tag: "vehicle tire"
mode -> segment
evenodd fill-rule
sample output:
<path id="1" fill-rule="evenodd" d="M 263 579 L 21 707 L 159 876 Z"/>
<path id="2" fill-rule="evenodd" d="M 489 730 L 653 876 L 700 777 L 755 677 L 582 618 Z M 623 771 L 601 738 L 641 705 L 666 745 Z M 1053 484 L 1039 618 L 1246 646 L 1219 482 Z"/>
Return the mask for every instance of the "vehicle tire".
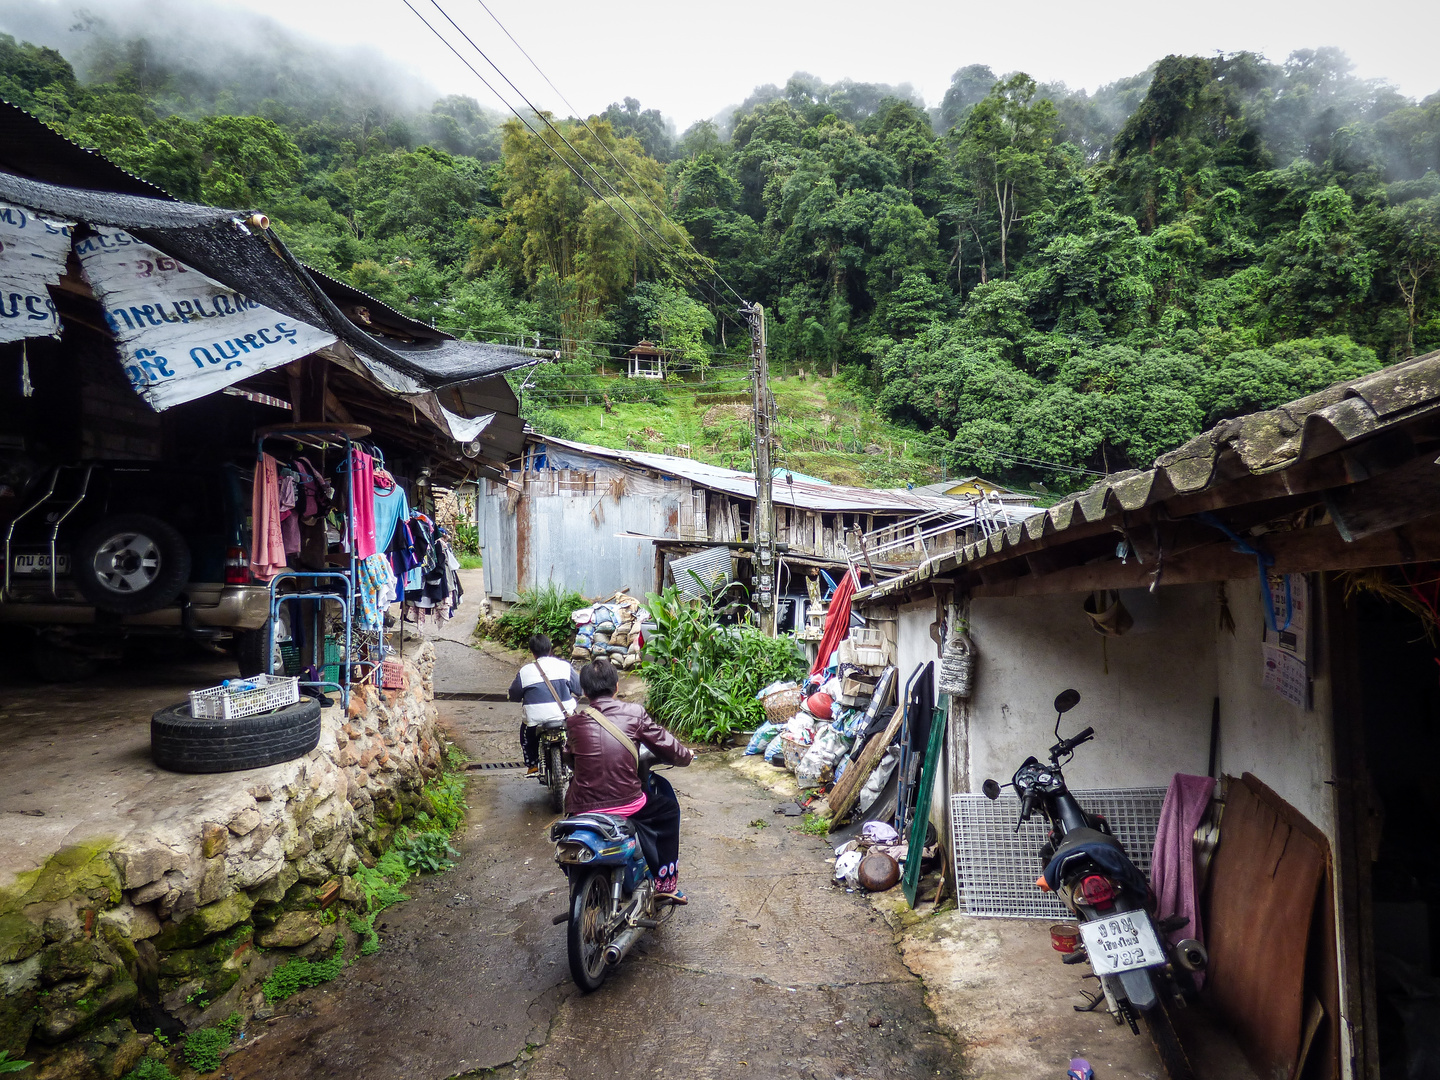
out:
<path id="1" fill-rule="evenodd" d="M 262 674 L 280 674 L 280 658 L 278 643 L 267 660 L 266 652 L 269 641 L 270 622 L 268 618 L 265 624 L 254 630 L 236 630 L 233 634 L 233 645 L 240 676 L 246 678 Z"/>
<path id="2" fill-rule="evenodd" d="M 100 610 L 125 615 L 141 614 L 161 609 L 174 601 L 189 581 L 192 557 L 187 543 L 176 529 L 158 518 L 143 514 L 121 514 L 107 517 L 82 534 L 73 549 L 72 576 L 81 593 Z"/>
<path id="3" fill-rule="evenodd" d="M 248 770 L 299 758 L 317 746 L 321 729 L 321 706 L 315 699 L 303 698 L 299 702 L 271 712 L 227 720 L 197 719 L 191 716 L 188 701 L 156 712 L 151 721 L 151 753 L 156 766 L 172 771 L 186 773 L 209 773 Z"/>
<path id="4" fill-rule="evenodd" d="M 599 869 L 593 869 L 586 873 L 572 877 L 573 882 L 567 936 L 569 964 L 573 980 L 582 992 L 592 992 L 601 986 L 610 970 L 604 955 L 608 940 L 602 931 L 602 923 L 610 902 L 609 874 Z"/>
<path id="5" fill-rule="evenodd" d="M 1167 1007 L 1162 999 L 1161 1003 L 1141 1014 L 1169 1080 L 1195 1080 L 1195 1075 L 1173 1026 Z"/>
<path id="6" fill-rule="evenodd" d="M 560 748 L 556 744 L 546 748 L 546 767 L 549 778 L 549 802 L 551 810 L 558 814 L 564 812 L 564 802 L 568 787 L 568 779 L 565 774 Z"/>

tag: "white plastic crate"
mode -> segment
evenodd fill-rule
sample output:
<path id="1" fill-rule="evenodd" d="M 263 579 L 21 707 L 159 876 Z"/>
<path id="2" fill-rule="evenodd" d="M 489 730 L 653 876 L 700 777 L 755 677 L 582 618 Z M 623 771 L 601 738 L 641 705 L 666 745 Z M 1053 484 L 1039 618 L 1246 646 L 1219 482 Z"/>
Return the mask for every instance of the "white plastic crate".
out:
<path id="1" fill-rule="evenodd" d="M 252 715 L 294 704 L 299 700 L 298 677 L 290 677 L 261 674 L 247 679 L 226 680 L 221 686 L 189 692 L 191 717 L 201 719 L 230 719 Z"/>

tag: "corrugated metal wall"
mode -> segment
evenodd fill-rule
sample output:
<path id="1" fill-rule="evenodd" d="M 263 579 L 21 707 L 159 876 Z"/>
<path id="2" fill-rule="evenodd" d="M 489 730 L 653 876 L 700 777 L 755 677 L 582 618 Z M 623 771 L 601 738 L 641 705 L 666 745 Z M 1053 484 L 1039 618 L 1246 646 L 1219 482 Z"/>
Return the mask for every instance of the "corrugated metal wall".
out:
<path id="1" fill-rule="evenodd" d="M 632 595 L 641 596 L 655 588 L 655 555 L 652 541 L 615 535 L 621 533 L 677 537 L 683 520 L 693 520 L 693 506 L 688 481 L 660 480 L 613 468 L 598 468 L 592 472 L 573 469 L 534 472 L 527 477 L 523 496 L 501 484 L 485 482 L 480 501 L 480 538 L 486 594 L 513 603 L 521 589 L 530 590 L 548 582 L 592 596 L 606 595 L 628 586 Z"/>

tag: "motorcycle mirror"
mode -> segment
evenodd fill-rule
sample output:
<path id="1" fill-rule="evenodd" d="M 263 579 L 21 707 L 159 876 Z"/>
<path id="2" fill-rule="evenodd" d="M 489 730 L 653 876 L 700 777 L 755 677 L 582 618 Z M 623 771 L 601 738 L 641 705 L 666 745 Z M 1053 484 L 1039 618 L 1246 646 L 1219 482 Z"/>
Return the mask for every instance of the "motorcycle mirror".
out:
<path id="1" fill-rule="evenodd" d="M 982 785 L 982 792 L 989 800 L 993 801 L 998 800 L 1001 792 L 1001 788 L 998 782 L 993 779 L 986 779 Z"/>
<path id="2" fill-rule="evenodd" d="M 1074 708 L 1080 702 L 1080 694 L 1072 688 L 1062 691 L 1054 700 L 1054 706 L 1057 712 L 1062 714 Z"/>

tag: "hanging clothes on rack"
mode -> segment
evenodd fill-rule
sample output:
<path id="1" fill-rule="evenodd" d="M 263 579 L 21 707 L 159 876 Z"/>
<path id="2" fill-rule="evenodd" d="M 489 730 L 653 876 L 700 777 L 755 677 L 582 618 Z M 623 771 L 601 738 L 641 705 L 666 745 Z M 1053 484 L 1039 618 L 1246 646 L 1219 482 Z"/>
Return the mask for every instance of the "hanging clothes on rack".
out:
<path id="1" fill-rule="evenodd" d="M 349 466 L 352 477 L 353 504 L 350 509 L 355 540 L 355 556 L 359 559 L 365 559 L 376 553 L 374 490 L 374 461 L 370 456 L 357 448 L 352 451 Z"/>
<path id="2" fill-rule="evenodd" d="M 252 488 L 252 532 L 250 570 L 256 579 L 267 583 L 287 568 L 287 559 L 281 528 L 281 514 L 279 494 L 278 464 L 275 458 L 265 452 L 256 471 Z"/>
<path id="3" fill-rule="evenodd" d="M 373 492 L 373 510 L 374 516 L 376 549 L 382 551 L 390 550 L 397 526 L 410 515 L 410 510 L 404 489 L 397 483 L 392 482 L 387 490 L 379 482 L 379 473 Z"/>
<path id="4" fill-rule="evenodd" d="M 301 548 L 300 521 L 296 511 L 300 495 L 299 474 L 293 468 L 281 466 L 278 470 L 280 520 L 283 545 L 287 556 L 300 553 Z"/>
<path id="5" fill-rule="evenodd" d="M 355 615 L 362 629 L 374 631 L 382 630 L 385 614 L 394 597 L 395 587 L 395 578 L 386 554 L 373 552 L 357 565 L 357 592 L 359 596 L 359 609 Z"/>

